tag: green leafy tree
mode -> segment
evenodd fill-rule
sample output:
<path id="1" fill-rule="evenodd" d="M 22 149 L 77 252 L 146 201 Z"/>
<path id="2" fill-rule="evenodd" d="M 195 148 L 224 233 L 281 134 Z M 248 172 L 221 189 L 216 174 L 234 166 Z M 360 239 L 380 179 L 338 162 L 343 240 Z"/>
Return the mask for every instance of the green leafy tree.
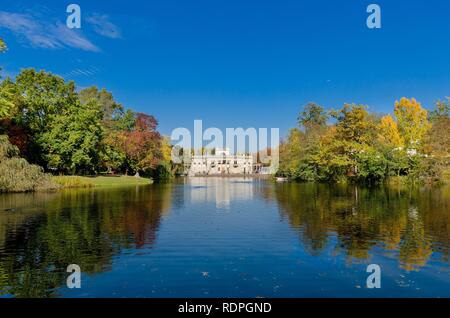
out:
<path id="1" fill-rule="evenodd" d="M 329 115 L 325 111 L 323 107 L 315 103 L 310 102 L 305 106 L 303 111 L 299 114 L 298 119 L 298 125 L 308 130 L 312 129 L 316 127 L 322 127 L 326 125 L 328 118 L 329 120 Z"/>
<path id="2" fill-rule="evenodd" d="M 94 86 L 81 90 L 78 94 L 79 99 L 81 104 L 87 104 L 94 101 L 100 105 L 103 115 L 103 123 L 105 127 L 112 128 L 123 116 L 124 109 L 122 105 L 116 102 L 111 92 L 109 92 L 105 89 L 100 90 L 95 86 Z"/>
<path id="3" fill-rule="evenodd" d="M 333 117 L 337 120 L 335 129 L 330 130 L 328 135 L 321 142 L 320 147 L 320 151 L 316 158 L 319 165 L 325 167 L 326 173 L 330 179 L 337 179 L 344 176 L 357 176 L 359 172 L 358 167 L 358 158 L 362 157 L 364 153 L 373 151 L 372 146 L 376 131 L 376 126 L 372 118 L 367 111 L 367 107 L 362 105 L 349 104 L 345 104 L 341 110 L 332 112 Z"/>
<path id="4" fill-rule="evenodd" d="M 56 170 L 68 172 L 72 174 L 81 173 L 93 173 L 97 172 L 99 157 L 98 151 L 102 139 L 103 129 L 101 123 L 103 116 L 103 112 L 100 106 L 94 99 L 85 104 L 81 104 L 77 103 L 66 108 L 64 113 L 54 119 L 45 133 L 40 136 L 39 143 L 41 144 L 45 154 L 45 158 L 48 163 L 48 168 Z"/>
<path id="5" fill-rule="evenodd" d="M 319 172 L 320 168 L 315 162 L 314 157 L 319 151 L 319 143 L 321 136 L 328 130 L 326 123 L 329 117 L 323 107 L 314 103 L 308 103 L 298 117 L 298 124 L 302 130 L 295 128 L 290 130 L 289 136 L 286 142 L 281 145 L 280 152 L 280 167 L 279 174 L 291 177 L 291 178 L 304 181 L 314 181 L 320 179 Z"/>
<path id="6" fill-rule="evenodd" d="M 12 117 L 17 114 L 17 110 L 15 98 L 17 96 L 14 83 L 8 78 L 0 83 L 0 120 L 8 119 Z"/>
<path id="7" fill-rule="evenodd" d="M 134 113 L 130 110 L 125 111 L 122 105 L 116 102 L 112 94 L 104 89 L 100 90 L 97 87 L 93 86 L 82 90 L 78 93 L 79 99 L 81 104 L 86 105 L 90 103 L 96 103 L 102 112 L 103 116 L 101 120 L 103 129 L 104 138 L 102 138 L 98 153 L 101 168 L 106 169 L 107 174 L 119 170 L 124 167 L 126 157 L 125 153 L 120 147 L 118 141 L 120 131 L 127 131 L 131 130 L 134 123 Z"/>
<path id="8" fill-rule="evenodd" d="M 15 106 L 17 109 L 16 115 L 12 119 L 14 123 L 25 129 L 28 135 L 28 148 L 25 153 L 26 157 L 32 162 L 47 167 L 46 154 L 41 143 L 43 134 L 46 134 L 52 125 L 56 118 L 65 114 L 66 109 L 70 108 L 77 104 L 78 99 L 75 90 L 75 84 L 72 82 L 66 82 L 60 77 L 44 71 L 37 72 L 33 69 L 25 69 L 16 77 L 15 86 Z"/>

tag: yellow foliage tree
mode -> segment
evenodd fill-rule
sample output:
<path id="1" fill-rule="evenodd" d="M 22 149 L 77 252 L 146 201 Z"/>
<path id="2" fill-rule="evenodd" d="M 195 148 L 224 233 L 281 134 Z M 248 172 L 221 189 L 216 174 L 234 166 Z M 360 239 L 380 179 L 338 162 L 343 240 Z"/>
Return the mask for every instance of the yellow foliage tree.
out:
<path id="1" fill-rule="evenodd" d="M 395 107 L 394 112 L 397 119 L 398 127 L 400 134 L 404 141 L 406 147 L 411 148 L 416 148 L 416 145 L 421 141 L 425 134 L 431 126 L 427 117 L 428 113 L 414 98 L 410 99 L 404 97 L 395 102 Z"/>
<path id="2" fill-rule="evenodd" d="M 161 149 L 163 160 L 164 161 L 170 163 L 171 161 L 171 156 L 172 148 L 170 142 L 170 138 L 168 137 L 163 137 L 161 144 Z"/>
<path id="3" fill-rule="evenodd" d="M 403 140 L 399 132 L 397 124 L 391 115 L 388 115 L 381 118 L 379 125 L 379 140 L 383 145 L 387 145 L 392 148 L 397 148 L 403 146 Z"/>

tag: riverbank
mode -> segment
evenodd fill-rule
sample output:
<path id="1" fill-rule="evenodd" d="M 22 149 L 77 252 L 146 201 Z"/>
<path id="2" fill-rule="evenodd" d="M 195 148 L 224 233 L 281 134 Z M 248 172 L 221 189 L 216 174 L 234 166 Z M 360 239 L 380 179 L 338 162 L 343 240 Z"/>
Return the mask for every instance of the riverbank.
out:
<path id="1" fill-rule="evenodd" d="M 56 184 L 63 188 L 79 188 L 102 187 L 114 187 L 119 186 L 142 185 L 147 185 L 153 183 L 151 179 L 139 177 L 118 175 L 120 176 L 97 176 L 93 177 L 71 176 L 58 176 L 52 177 L 52 181 Z"/>

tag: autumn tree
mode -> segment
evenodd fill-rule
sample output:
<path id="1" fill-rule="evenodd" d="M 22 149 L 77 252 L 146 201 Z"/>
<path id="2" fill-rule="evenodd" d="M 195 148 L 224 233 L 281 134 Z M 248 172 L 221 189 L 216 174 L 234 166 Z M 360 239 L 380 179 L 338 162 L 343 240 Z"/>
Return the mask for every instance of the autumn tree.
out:
<path id="1" fill-rule="evenodd" d="M 119 133 L 119 140 L 120 146 L 123 150 L 126 156 L 126 172 L 132 171 L 137 172 L 141 172 L 148 175 L 157 165 L 162 160 L 161 143 L 161 136 L 157 131 L 157 121 L 153 116 L 142 113 L 136 113 L 134 128 L 130 131 L 124 131 Z"/>
<path id="2" fill-rule="evenodd" d="M 433 114 L 432 119 L 432 125 L 425 135 L 422 142 L 420 151 L 426 155 L 421 157 L 420 164 L 421 176 L 431 182 L 437 181 L 441 179 L 444 172 L 450 165 L 450 119 L 448 107 L 445 103 L 437 102 L 435 109 L 431 113 Z"/>
<path id="3" fill-rule="evenodd" d="M 399 148 L 403 146 L 403 141 L 399 131 L 398 126 L 396 122 L 391 115 L 386 115 L 381 118 L 378 129 L 378 137 L 381 144 L 387 146 L 391 148 Z"/>
<path id="4" fill-rule="evenodd" d="M 399 100 L 401 101 L 396 101 L 394 111 L 397 120 L 399 132 L 402 137 L 407 148 L 416 149 L 418 144 L 419 144 L 427 131 L 430 127 L 427 116 L 427 112 L 414 98 L 410 99 L 404 97 Z"/>
<path id="5" fill-rule="evenodd" d="M 280 147 L 280 170 L 279 174 L 283 175 L 287 175 L 295 179 L 305 181 L 313 181 L 319 179 L 318 172 L 318 168 L 314 160 L 314 156 L 319 152 L 319 139 L 328 129 L 326 125 L 329 116 L 322 106 L 314 103 L 308 103 L 299 114 L 298 119 L 298 124 L 300 129 L 296 128 L 290 130 L 288 138 Z"/>
<path id="6" fill-rule="evenodd" d="M 352 104 L 353 105 L 346 104 L 341 110 L 332 112 L 333 117 L 337 120 L 335 134 L 334 138 L 323 148 L 331 153 L 331 157 L 329 164 L 333 166 L 332 171 L 334 173 L 338 172 L 345 175 L 354 176 L 360 175 L 365 178 L 379 178 L 384 166 L 383 160 L 379 155 L 375 153 L 373 146 L 376 134 L 376 126 L 372 118 L 367 111 L 367 106 Z M 371 174 L 376 170 L 376 176 Z M 370 168 L 373 164 L 377 168 Z"/>
<path id="7" fill-rule="evenodd" d="M 306 131 L 313 129 L 316 127 L 322 127 L 326 125 L 329 116 L 322 106 L 312 102 L 310 102 L 305 106 L 303 110 L 299 115 L 297 119 L 299 127 L 304 127 Z"/>

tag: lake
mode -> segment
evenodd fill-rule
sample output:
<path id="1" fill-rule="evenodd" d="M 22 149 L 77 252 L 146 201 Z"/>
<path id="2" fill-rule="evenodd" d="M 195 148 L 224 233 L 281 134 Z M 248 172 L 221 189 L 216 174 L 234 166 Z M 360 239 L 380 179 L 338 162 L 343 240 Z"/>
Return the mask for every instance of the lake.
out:
<path id="1" fill-rule="evenodd" d="M 406 189 L 381 187 L 371 188 L 339 185 L 274 183 L 261 179 L 227 178 L 209 178 L 180 179 L 173 183 L 132 187 L 68 190 L 53 193 L 0 194 L 0 297 L 450 297 L 450 187 Z M 82 270 L 80 290 L 66 288 L 68 264 L 78 264 Z M 366 288 L 367 267 L 371 263 L 381 267 L 381 289 Z"/>

